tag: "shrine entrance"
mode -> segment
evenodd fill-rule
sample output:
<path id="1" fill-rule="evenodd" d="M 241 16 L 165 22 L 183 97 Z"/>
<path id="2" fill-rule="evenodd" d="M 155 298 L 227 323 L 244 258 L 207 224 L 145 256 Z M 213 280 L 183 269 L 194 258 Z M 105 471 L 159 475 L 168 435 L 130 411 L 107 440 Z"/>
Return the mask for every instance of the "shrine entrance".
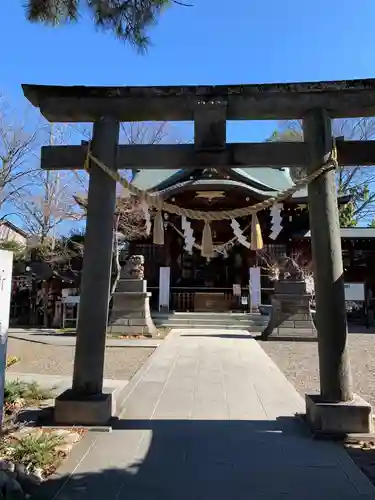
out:
<path id="1" fill-rule="evenodd" d="M 242 277 L 247 271 L 243 272 L 242 268 L 238 270 L 237 276 L 234 275 L 232 250 L 228 255 L 219 254 L 210 259 L 204 258 L 196 248 L 191 254 L 183 251 L 180 259 L 181 267 L 172 278 L 171 291 L 171 298 L 170 309 L 174 311 L 185 312 L 229 312 L 238 309 L 236 297 L 233 294 L 233 283 L 241 283 Z"/>
<path id="2" fill-rule="evenodd" d="M 353 394 L 347 345 L 347 330 L 342 259 L 335 177 L 337 162 L 344 166 L 373 166 L 375 162 L 374 141 L 334 141 L 331 129 L 331 118 L 375 116 L 375 80 L 226 86 L 148 87 L 60 87 L 23 85 L 25 95 L 50 122 L 93 122 L 93 137 L 90 145 L 43 147 L 42 152 L 42 169 L 79 169 L 88 166 L 90 174 L 81 296 L 72 388 L 56 399 L 55 416 L 65 423 L 78 424 L 103 424 L 111 418 L 111 397 L 103 393 L 103 374 L 112 254 L 113 218 L 116 202 L 116 182 L 120 182 L 135 194 L 141 194 L 147 203 L 157 210 L 153 230 L 155 244 L 164 244 L 163 211 L 180 217 L 190 246 L 194 246 L 191 221 L 200 221 L 204 226 L 199 247 L 204 257 L 211 257 L 214 247 L 211 224 L 221 220 L 230 220 L 239 240 L 241 239 L 237 218 L 251 218 L 250 250 L 262 247 L 258 216 L 297 191 L 302 186 L 307 186 L 314 270 L 320 369 L 320 396 L 306 396 L 307 419 L 314 429 L 324 432 L 372 432 L 371 407 Z M 171 169 L 175 171 L 216 169 L 222 171 L 261 166 L 303 168 L 303 175 L 292 188 L 254 204 L 248 203 L 237 209 L 190 210 L 164 200 L 162 195 L 134 189 L 117 172 L 121 169 Z M 226 120 L 262 120 L 303 119 L 304 143 L 229 144 L 226 140 Z M 119 122 L 140 121 L 179 121 L 194 120 L 194 144 L 119 146 Z"/>
<path id="3" fill-rule="evenodd" d="M 223 312 L 245 311 L 249 309 L 243 306 L 248 304 L 249 285 L 248 250 L 239 244 L 223 252 L 217 253 L 211 258 L 204 258 L 198 249 L 194 249 L 190 254 L 182 249 L 172 279 L 171 288 L 171 310 L 182 312 Z M 245 304 L 241 304 L 241 295 L 246 298 Z"/>

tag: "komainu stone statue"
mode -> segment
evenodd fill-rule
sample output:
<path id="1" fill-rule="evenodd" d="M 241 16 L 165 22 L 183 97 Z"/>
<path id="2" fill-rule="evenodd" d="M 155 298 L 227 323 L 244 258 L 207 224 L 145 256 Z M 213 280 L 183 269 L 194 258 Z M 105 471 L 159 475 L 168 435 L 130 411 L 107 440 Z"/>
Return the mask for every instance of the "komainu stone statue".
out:
<path id="1" fill-rule="evenodd" d="M 147 292 L 147 283 L 144 279 L 144 264 L 145 260 L 143 255 L 133 255 L 126 261 L 121 270 L 120 278 L 113 296 L 113 304 L 109 327 L 109 333 L 116 335 L 135 335 L 150 336 L 157 335 L 157 330 L 151 317 L 149 301 L 152 293 Z"/>
<path id="2" fill-rule="evenodd" d="M 279 280 L 300 281 L 304 281 L 305 279 L 303 271 L 293 259 L 289 257 L 285 257 L 281 263 L 280 268 Z"/>
<path id="3" fill-rule="evenodd" d="M 125 264 L 122 269 L 121 278 L 124 279 L 135 279 L 144 280 L 144 255 L 134 255 L 129 258 Z"/>
<path id="4" fill-rule="evenodd" d="M 314 291 L 314 284 L 312 276 L 308 276 L 293 258 L 282 256 L 275 260 L 270 268 L 270 277 L 274 283 L 275 288 L 271 301 L 272 307 L 268 325 L 263 332 L 261 336 L 262 340 L 267 340 L 270 335 L 274 334 L 280 337 L 316 337 L 316 332 L 310 308 L 311 301 Z"/>

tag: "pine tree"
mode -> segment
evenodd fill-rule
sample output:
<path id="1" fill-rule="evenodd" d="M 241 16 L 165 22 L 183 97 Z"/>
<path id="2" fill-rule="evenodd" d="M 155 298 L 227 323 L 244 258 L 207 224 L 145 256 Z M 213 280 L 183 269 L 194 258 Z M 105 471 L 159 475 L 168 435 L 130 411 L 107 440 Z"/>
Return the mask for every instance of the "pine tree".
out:
<path id="1" fill-rule="evenodd" d="M 131 44 L 141 51 L 146 50 L 150 42 L 146 32 L 149 27 L 156 23 L 163 11 L 173 3 L 180 3 L 173 0 L 26 0 L 26 14 L 29 21 L 54 25 L 64 24 L 79 21 L 83 11 L 88 8 L 96 27 L 105 31 L 114 33 L 121 40 Z"/>

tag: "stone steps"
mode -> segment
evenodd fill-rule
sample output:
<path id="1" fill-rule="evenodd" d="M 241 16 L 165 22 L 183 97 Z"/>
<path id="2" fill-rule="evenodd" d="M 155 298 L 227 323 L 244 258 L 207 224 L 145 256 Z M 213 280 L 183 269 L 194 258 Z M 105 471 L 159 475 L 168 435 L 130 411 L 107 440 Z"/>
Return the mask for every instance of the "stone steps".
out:
<path id="1" fill-rule="evenodd" d="M 152 312 L 152 318 L 172 318 L 170 317 L 178 318 L 185 318 L 183 319 L 192 318 L 206 318 L 213 319 L 217 318 L 226 319 L 230 318 L 232 320 L 251 320 L 260 318 L 265 317 L 259 313 L 223 312 L 174 312 L 166 313 L 156 312 Z"/>
<path id="2" fill-rule="evenodd" d="M 260 332 L 263 328 L 265 326 L 249 324 L 241 325 L 236 324 L 232 325 L 226 324 L 218 324 L 214 325 L 210 324 L 188 323 L 174 323 L 168 322 L 164 323 L 160 323 L 155 322 L 155 326 L 158 328 L 183 329 L 197 329 L 201 330 L 205 329 L 212 330 L 210 329 L 227 330 L 246 330 L 254 332 Z"/>
<path id="3" fill-rule="evenodd" d="M 178 328 L 190 328 L 203 329 L 207 328 L 234 329 L 238 329 L 258 331 L 265 327 L 268 321 L 267 316 L 263 316 L 259 314 L 227 313 L 182 313 L 160 314 L 152 314 L 154 322 L 157 327 Z"/>

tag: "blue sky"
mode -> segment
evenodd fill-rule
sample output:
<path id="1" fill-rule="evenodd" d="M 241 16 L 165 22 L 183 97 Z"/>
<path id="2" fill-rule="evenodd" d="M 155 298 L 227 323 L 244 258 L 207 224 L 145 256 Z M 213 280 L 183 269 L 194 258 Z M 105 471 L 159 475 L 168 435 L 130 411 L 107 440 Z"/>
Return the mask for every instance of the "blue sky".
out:
<path id="1" fill-rule="evenodd" d="M 82 19 L 81 23 L 54 28 L 28 23 L 25 18 L 21 0 L 5 0 L 0 19 L 0 43 L 2 47 L 0 90 L 5 93 L 12 106 L 21 112 L 26 105 L 21 89 L 21 83 L 31 83 L 65 85 L 166 85 L 256 83 L 347 79 L 375 77 L 374 53 L 375 45 L 375 0 L 327 0 L 238 0 L 230 2 L 222 0 L 185 0 L 194 3 L 193 7 L 174 6 L 166 12 L 149 32 L 153 44 L 146 55 L 138 55 L 132 47 L 125 46 L 111 35 L 96 31 L 89 19 Z M 274 131 L 277 124 L 269 122 L 236 122 L 228 125 L 228 141 L 263 141 Z M 191 140 L 193 127 L 184 125 L 174 130 L 180 140 Z"/>
<path id="2" fill-rule="evenodd" d="M 2 54 L 0 88 L 17 108 L 22 108 L 25 102 L 20 89 L 21 83 L 72 85 L 154 85 L 252 83 L 362 78 L 375 77 L 374 55 L 375 41 L 375 0 L 361 0 L 356 2 L 349 0 L 238 0 L 230 2 L 222 0 L 191 0 L 193 7 L 174 6 L 163 15 L 157 26 L 149 31 L 153 44 L 146 55 L 140 56 L 110 35 L 96 32 L 89 20 L 56 29 L 28 23 L 25 19 L 21 0 L 7 0 L 2 7 L 0 22 L 0 39 Z M 257 122 L 250 125 L 235 123 L 228 127 L 229 141 L 262 140 L 274 130 L 274 124 Z"/>

